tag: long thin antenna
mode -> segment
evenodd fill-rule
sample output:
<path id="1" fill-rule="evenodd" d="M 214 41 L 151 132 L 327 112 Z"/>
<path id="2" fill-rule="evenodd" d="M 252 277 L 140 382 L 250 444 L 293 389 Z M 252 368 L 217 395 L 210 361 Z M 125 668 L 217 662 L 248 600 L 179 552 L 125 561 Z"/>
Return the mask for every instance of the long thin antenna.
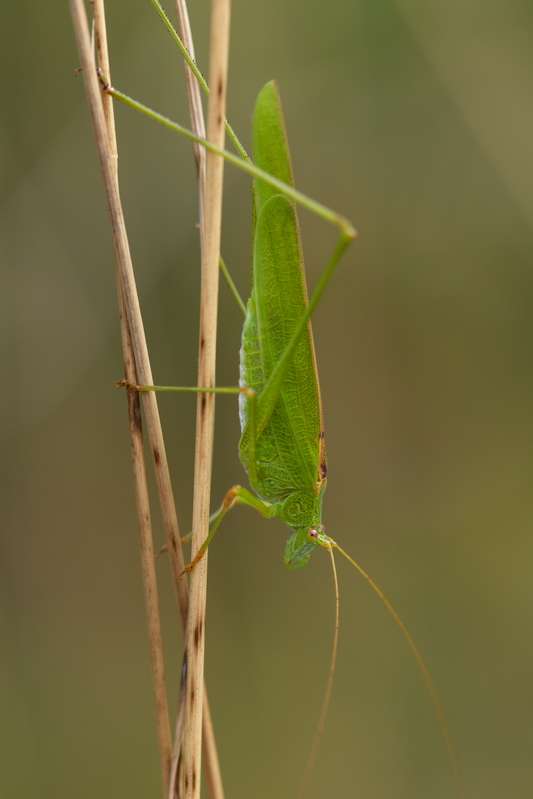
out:
<path id="1" fill-rule="evenodd" d="M 420 652 L 406 626 L 390 602 L 381 590 L 365 571 L 337 544 L 326 536 L 320 543 L 327 548 L 336 548 L 354 566 L 370 585 L 385 605 L 400 629 L 420 669 L 437 718 L 454 781 L 456 794 L 459 799 L 468 799 L 468 795 L 458 756 L 453 738 L 444 708 L 432 678 Z"/>
<path id="2" fill-rule="evenodd" d="M 340 607 L 338 581 L 336 568 L 332 545 L 329 545 L 328 550 L 331 560 L 334 583 L 335 597 L 335 622 L 331 661 L 326 689 L 319 722 L 312 749 L 300 791 L 297 799 L 304 799 L 307 788 L 317 755 L 323 732 L 333 684 L 337 653 L 339 632 L 339 613 Z"/>

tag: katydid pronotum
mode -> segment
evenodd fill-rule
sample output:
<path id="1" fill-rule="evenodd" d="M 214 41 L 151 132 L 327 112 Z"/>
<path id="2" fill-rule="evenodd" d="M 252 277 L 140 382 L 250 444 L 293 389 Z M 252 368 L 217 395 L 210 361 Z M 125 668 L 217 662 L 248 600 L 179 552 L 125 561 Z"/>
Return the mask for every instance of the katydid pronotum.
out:
<path id="1" fill-rule="evenodd" d="M 186 570 L 190 571 L 203 555 L 227 512 L 236 504 L 250 505 L 266 517 L 275 517 L 285 522 L 292 531 L 285 550 L 285 568 L 292 569 L 303 566 L 317 547 L 326 547 L 331 557 L 336 582 L 333 550 L 337 549 L 357 568 L 378 594 L 398 624 L 420 668 L 438 719 L 453 774 L 457 797 L 466 797 L 466 791 L 445 714 L 432 680 L 416 645 L 393 607 L 368 575 L 325 532 L 321 517 L 327 470 L 321 401 L 310 319 L 334 270 L 355 234 L 353 227 L 344 218 L 301 194 L 294 188 L 291 163 L 277 86 L 272 82 L 265 86 L 258 97 L 253 120 L 254 165 L 247 159 L 219 150 L 175 123 L 149 110 L 107 85 L 110 94 L 148 114 L 168 126 L 224 156 L 228 160 L 254 176 L 252 292 L 247 305 L 242 338 L 239 388 L 192 388 L 156 386 L 133 386 L 139 390 L 238 393 L 241 430 L 239 454 L 255 495 L 238 485 L 228 491 L 221 507 L 211 518 L 212 525 L 209 535 Z M 297 201 L 340 227 L 340 239 L 308 303 L 296 208 Z M 331 687 L 337 636 L 336 632 L 332 664 L 322 715 L 304 785 L 318 747 Z M 133 385 L 122 380 L 120 385 Z"/>

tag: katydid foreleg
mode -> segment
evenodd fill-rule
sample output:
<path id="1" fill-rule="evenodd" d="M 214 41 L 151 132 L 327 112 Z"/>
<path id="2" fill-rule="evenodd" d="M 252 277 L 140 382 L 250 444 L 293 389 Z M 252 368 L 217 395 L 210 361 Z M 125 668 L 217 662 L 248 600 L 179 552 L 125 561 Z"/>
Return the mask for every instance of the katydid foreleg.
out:
<path id="1" fill-rule="evenodd" d="M 184 570 L 179 576 L 183 576 L 186 572 L 190 573 L 198 562 L 204 555 L 227 512 L 237 504 L 243 504 L 254 508 L 266 518 L 272 518 L 275 514 L 274 509 L 272 505 L 262 501 L 246 489 L 238 485 L 231 488 L 227 493 L 221 506 L 210 518 L 211 528 L 208 536 L 197 552 L 191 563 L 186 566 Z"/>

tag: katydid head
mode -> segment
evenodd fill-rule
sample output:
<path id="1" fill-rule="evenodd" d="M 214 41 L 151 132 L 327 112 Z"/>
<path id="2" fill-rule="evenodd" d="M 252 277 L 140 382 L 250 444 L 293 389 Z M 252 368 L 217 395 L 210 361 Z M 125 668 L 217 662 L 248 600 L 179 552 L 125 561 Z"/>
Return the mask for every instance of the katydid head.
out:
<path id="1" fill-rule="evenodd" d="M 320 524 L 315 528 L 309 529 L 307 533 L 308 538 L 316 543 L 316 545 L 322 546 L 331 551 L 332 545 L 332 539 L 325 535 L 325 530 L 324 525 Z"/>
<path id="2" fill-rule="evenodd" d="M 313 527 L 306 526 L 295 530 L 293 534 L 287 542 L 284 562 L 285 568 L 292 569 L 304 566 L 311 554 L 315 550 L 317 546 L 323 546 L 330 548 L 328 543 L 330 539 L 324 534 L 324 525 L 320 524 Z"/>

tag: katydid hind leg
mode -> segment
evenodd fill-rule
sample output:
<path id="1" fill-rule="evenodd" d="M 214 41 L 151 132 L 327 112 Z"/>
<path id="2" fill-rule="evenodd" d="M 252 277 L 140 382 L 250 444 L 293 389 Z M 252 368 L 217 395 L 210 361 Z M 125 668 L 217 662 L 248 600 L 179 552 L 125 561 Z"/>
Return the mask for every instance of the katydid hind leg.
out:
<path id="1" fill-rule="evenodd" d="M 284 278 L 288 286 L 289 273 L 294 274 L 296 283 L 293 287 L 302 302 L 302 312 L 299 320 L 287 321 L 288 325 L 294 324 L 291 335 L 282 351 L 276 354 L 276 361 L 265 375 L 266 379 L 257 402 L 255 436 L 248 430 L 244 431 L 241 442 L 248 449 L 253 438 L 257 439 L 267 425 L 282 391 L 285 379 L 294 360 L 297 349 L 306 334 L 310 337 L 313 365 L 316 373 L 310 320 L 333 273 L 351 239 L 342 235 L 312 294 L 311 299 L 307 302 L 302 251 L 295 204 L 281 194 L 273 194 L 264 204 L 254 225 L 253 266 L 253 284 L 255 288 L 255 300 L 254 313 L 257 318 L 258 338 L 262 339 L 264 335 L 261 331 L 272 314 L 263 311 L 267 287 L 275 279 L 276 267 L 272 267 L 272 259 L 288 265 Z M 252 461 L 251 452 L 247 460 Z"/>
<path id="2" fill-rule="evenodd" d="M 267 421 L 280 394 L 283 378 L 289 367 L 297 346 L 301 339 L 325 289 L 349 242 L 343 241 L 342 236 L 330 260 L 324 270 L 296 329 L 284 352 L 272 373 L 258 402 L 257 417 L 258 434 Z"/>

